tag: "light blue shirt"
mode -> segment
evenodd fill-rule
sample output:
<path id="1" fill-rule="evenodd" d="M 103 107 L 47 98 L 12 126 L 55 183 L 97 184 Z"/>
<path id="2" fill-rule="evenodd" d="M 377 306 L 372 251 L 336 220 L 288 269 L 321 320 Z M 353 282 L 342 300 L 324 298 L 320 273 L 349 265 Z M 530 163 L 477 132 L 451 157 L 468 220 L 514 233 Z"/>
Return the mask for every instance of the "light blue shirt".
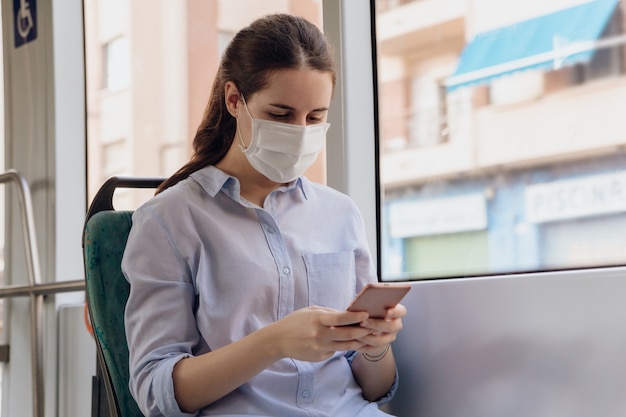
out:
<path id="1" fill-rule="evenodd" d="M 366 283 L 376 281 L 361 216 L 354 203 L 346 196 L 328 187 L 313 183 L 303 177 L 268 194 L 262 209 L 240 197 L 239 181 L 213 166 L 208 166 L 161 193 L 136 210 L 122 265 L 123 270 L 132 287 L 125 316 L 130 355 L 130 389 L 145 416 L 191 416 L 180 411 L 174 396 L 172 370 L 179 360 L 225 346 L 303 307 L 317 305 L 343 310 Z M 199 411 L 193 416 L 367 417 L 388 415 L 378 409 L 378 404 L 366 401 L 350 370 L 351 352 L 338 352 L 323 362 L 307 362 L 290 359 L 278 361 L 228 395 Z M 397 386 L 397 381 L 381 403 L 391 398 Z"/>

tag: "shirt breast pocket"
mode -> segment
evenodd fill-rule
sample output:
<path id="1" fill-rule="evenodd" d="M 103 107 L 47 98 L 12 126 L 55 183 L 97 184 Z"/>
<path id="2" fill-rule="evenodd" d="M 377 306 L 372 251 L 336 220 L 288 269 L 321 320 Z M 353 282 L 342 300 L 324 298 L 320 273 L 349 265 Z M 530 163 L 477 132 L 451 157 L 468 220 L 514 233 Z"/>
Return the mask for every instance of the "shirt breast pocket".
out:
<path id="1" fill-rule="evenodd" d="M 355 295 L 356 281 L 355 262 L 354 253 L 350 251 L 338 252 L 314 254 L 307 254 L 303 256 L 306 268 L 309 299 L 309 305 L 314 305 L 334 308 L 338 310 L 345 310 Z"/>

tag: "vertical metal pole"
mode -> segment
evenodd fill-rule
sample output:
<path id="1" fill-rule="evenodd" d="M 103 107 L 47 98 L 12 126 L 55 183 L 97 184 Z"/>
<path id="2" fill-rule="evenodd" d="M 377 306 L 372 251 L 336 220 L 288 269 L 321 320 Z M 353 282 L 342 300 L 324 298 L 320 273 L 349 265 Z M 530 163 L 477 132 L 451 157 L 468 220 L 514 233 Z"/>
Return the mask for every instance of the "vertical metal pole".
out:
<path id="1" fill-rule="evenodd" d="M 34 292 L 35 286 L 41 283 L 41 276 L 36 235 L 34 225 L 34 220 L 30 190 L 27 181 L 16 170 L 10 170 L 0 175 L 0 184 L 11 181 L 16 182 L 19 207 L 21 214 L 21 223 L 24 240 L 24 249 L 26 260 L 28 284 L 31 289 L 30 296 L 31 322 L 31 344 L 33 407 L 33 417 L 44 417 L 43 366 L 43 350 L 42 346 L 43 330 L 43 294 L 36 295 Z"/>

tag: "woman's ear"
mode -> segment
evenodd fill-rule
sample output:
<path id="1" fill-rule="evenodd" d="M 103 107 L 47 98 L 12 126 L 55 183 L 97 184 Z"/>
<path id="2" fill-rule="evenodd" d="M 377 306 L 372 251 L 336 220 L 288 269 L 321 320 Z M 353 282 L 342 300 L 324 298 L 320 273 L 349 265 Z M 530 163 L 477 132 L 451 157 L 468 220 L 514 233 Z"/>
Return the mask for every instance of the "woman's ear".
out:
<path id="1" fill-rule="evenodd" d="M 232 81 L 227 81 L 224 86 L 225 92 L 225 104 L 228 111 L 233 117 L 237 118 L 240 107 L 240 93 L 237 87 Z"/>

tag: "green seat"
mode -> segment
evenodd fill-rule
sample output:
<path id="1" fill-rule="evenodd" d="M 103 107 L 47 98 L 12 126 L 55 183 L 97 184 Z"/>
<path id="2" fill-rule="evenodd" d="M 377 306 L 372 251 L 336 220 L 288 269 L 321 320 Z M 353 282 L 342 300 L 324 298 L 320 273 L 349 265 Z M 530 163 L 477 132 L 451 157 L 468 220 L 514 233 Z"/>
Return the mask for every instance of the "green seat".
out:
<path id="1" fill-rule="evenodd" d="M 118 417 L 142 417 L 141 413 L 130 393 L 128 387 L 129 374 L 127 341 L 124 328 L 124 311 L 130 288 L 121 271 L 120 264 L 130 229 L 132 212 L 105 211 L 97 213 L 87 222 L 84 232 L 84 259 L 86 271 L 86 281 L 87 297 L 93 332 L 97 342 L 99 362 L 107 365 L 101 369 L 107 399 L 109 412 L 116 411 Z"/>
<path id="2" fill-rule="evenodd" d="M 112 206 L 112 196 L 116 188 L 156 188 L 163 179 L 143 178 L 123 178 L 115 177 L 110 179 L 103 185 L 90 206 L 83 232 L 83 250 L 85 273 L 87 303 L 92 327 L 97 348 L 97 374 L 94 378 L 92 405 L 92 417 L 139 417 L 143 416 L 131 395 L 128 386 L 129 377 L 128 350 L 124 324 L 124 311 L 130 288 L 121 270 L 121 262 L 132 222 L 132 211 L 115 211 Z"/>

